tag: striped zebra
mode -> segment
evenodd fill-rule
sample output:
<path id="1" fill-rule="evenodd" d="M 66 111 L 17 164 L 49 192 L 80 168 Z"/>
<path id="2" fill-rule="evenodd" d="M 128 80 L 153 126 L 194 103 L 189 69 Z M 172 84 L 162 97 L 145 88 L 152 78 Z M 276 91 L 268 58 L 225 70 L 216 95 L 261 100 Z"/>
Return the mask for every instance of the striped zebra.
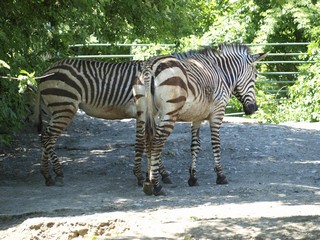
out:
<path id="1" fill-rule="evenodd" d="M 108 63 L 104 62 L 75 59 L 66 59 L 58 62 L 45 71 L 38 86 L 38 102 L 35 113 L 40 127 L 42 122 L 41 116 L 43 111 L 51 117 L 47 125 L 41 132 L 41 157 L 40 170 L 45 179 L 46 185 L 63 185 L 63 173 L 61 164 L 54 150 L 57 139 L 65 129 L 69 125 L 79 108 L 89 115 L 95 117 L 107 119 L 117 119 L 132 118 L 136 116 L 136 110 L 132 96 L 132 83 L 141 69 L 141 62 L 136 61 L 125 63 Z M 49 172 L 49 163 L 52 163 L 53 170 L 56 175 L 54 181 Z M 139 152 L 142 146 L 138 147 L 137 155 L 143 154 Z"/>
<path id="2" fill-rule="evenodd" d="M 41 134 L 41 155 L 40 170 L 45 179 L 46 186 L 56 185 L 63 185 L 63 173 L 61 164 L 55 151 L 55 145 L 58 138 L 72 120 L 79 108 L 89 115 L 95 117 L 106 119 L 115 119 L 136 118 L 136 109 L 133 98 L 132 89 L 132 85 L 134 81 L 139 75 L 143 62 L 139 61 L 135 61 L 122 63 L 109 63 L 105 62 L 76 59 L 66 59 L 58 62 L 45 71 L 39 82 L 38 91 L 38 98 L 35 110 L 36 123 Z M 138 184 L 142 185 L 144 178 L 141 171 L 141 160 L 144 150 L 144 136 L 143 127 L 137 124 L 136 133 L 135 156 L 134 174 L 138 180 Z M 166 171 L 161 163 L 160 167 L 164 183 L 171 183 Z M 42 114 L 43 112 L 50 116 L 47 126 L 42 130 Z M 56 175 L 54 180 L 49 173 L 49 164 L 51 161 L 53 170 Z"/>
<path id="3" fill-rule="evenodd" d="M 173 130 L 176 121 L 192 122 L 191 127 L 192 136 L 191 147 L 192 158 L 189 170 L 190 176 L 188 183 L 191 187 L 197 185 L 196 166 L 197 155 L 200 149 L 199 130 L 202 120 L 208 120 L 210 125 L 212 149 L 215 162 L 214 169 L 217 174 L 216 184 L 226 184 L 227 180 L 222 170 L 220 159 L 220 142 L 219 131 L 228 101 L 233 93 L 243 105 L 245 114 L 252 114 L 258 109 L 255 98 L 254 85 L 257 73 L 253 63 L 265 57 L 267 54 L 258 54 L 250 55 L 247 46 L 236 44 L 220 45 L 218 50 L 207 48 L 192 54 L 190 58 L 179 60 L 171 56 L 161 56 L 149 59 L 145 64 L 142 73 L 133 86 L 133 91 L 138 115 L 137 120 L 145 126 L 145 136 L 146 152 L 148 160 L 148 177 L 144 185 L 144 192 L 149 195 L 160 195 L 165 194 L 159 181 L 159 165 L 160 157 L 165 141 Z"/>

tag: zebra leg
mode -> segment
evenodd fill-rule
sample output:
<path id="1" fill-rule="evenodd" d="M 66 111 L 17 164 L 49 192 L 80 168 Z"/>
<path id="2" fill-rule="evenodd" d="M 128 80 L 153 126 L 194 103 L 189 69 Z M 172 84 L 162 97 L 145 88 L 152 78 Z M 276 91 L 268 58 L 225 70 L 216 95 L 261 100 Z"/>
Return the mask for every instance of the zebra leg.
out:
<path id="1" fill-rule="evenodd" d="M 142 157 L 144 150 L 144 122 L 138 119 L 137 118 L 136 131 L 135 154 L 134 168 L 133 172 L 137 179 L 138 185 L 139 186 L 143 186 L 143 185 L 145 178 L 143 177 L 141 165 Z M 159 161 L 159 170 L 162 177 L 162 179 L 163 183 L 168 184 L 172 184 L 172 182 L 169 177 L 169 175 L 166 170 L 163 164 L 161 158 Z"/>
<path id="2" fill-rule="evenodd" d="M 215 164 L 214 169 L 217 175 L 216 183 L 219 184 L 227 184 L 228 182 L 225 175 L 223 173 L 221 163 L 221 153 L 220 134 L 220 127 L 222 123 L 223 116 L 220 118 L 215 118 L 214 120 L 210 120 L 210 121 L 211 141 L 213 154 L 215 160 Z"/>
<path id="3" fill-rule="evenodd" d="M 52 150 L 51 159 L 50 157 L 52 164 L 54 173 L 56 174 L 55 179 L 55 185 L 59 186 L 63 186 L 64 184 L 63 178 L 64 176 L 62 169 L 62 166 L 60 161 L 56 154 L 56 153 L 53 148 Z M 53 147 L 54 146 L 56 142 L 56 140 L 55 138 Z"/>
<path id="4" fill-rule="evenodd" d="M 165 184 L 172 184 L 172 182 L 170 178 L 169 179 L 169 175 L 164 166 L 161 157 L 159 160 L 159 171 L 162 177 L 162 182 Z"/>
<path id="5" fill-rule="evenodd" d="M 64 109 L 59 111 L 54 111 L 54 109 L 50 109 L 53 114 L 50 121 L 45 130 L 42 134 L 41 138 L 41 142 L 42 156 L 40 170 L 45 179 L 47 186 L 55 185 L 62 186 L 63 184 L 63 179 L 64 175 L 63 173 L 61 164 L 56 154 L 55 150 L 55 146 L 57 139 L 69 124 L 76 113 L 77 109 L 73 103 L 68 105 L 64 104 L 55 104 L 64 107 Z M 49 161 L 51 161 L 54 173 L 56 174 L 54 181 L 53 180 L 49 173 L 48 165 Z"/>
<path id="6" fill-rule="evenodd" d="M 58 136 L 52 134 L 46 130 L 42 135 L 41 141 L 42 145 L 42 150 L 43 152 L 41 162 L 41 172 L 45 179 L 47 187 L 48 186 L 57 185 L 62 186 L 63 184 L 63 173 L 61 168 L 61 164 L 55 152 L 54 147 Z M 55 180 L 53 180 L 49 172 L 48 165 L 50 159 L 51 162 L 53 167 L 53 171 L 54 171 L 56 175 Z"/>
<path id="7" fill-rule="evenodd" d="M 152 186 L 152 192 L 155 196 L 162 195 L 166 195 L 162 188 L 161 183 L 160 185 L 159 177 L 160 173 L 159 172 L 159 167 L 161 151 L 160 146 L 162 144 L 158 144 L 158 149 L 152 152 L 151 157 L 150 164 L 150 172 L 149 170 L 150 179 Z"/>
<path id="8" fill-rule="evenodd" d="M 40 167 L 40 171 L 43 176 L 45 179 L 45 183 L 47 186 L 51 186 L 55 185 L 55 183 L 51 176 L 49 172 L 49 160 L 45 146 L 45 140 L 44 140 L 46 137 L 45 138 L 43 133 L 41 136 L 41 156 Z"/>
<path id="9" fill-rule="evenodd" d="M 61 185 L 63 185 L 63 173 L 61 169 L 61 165 L 56 154 L 54 150 L 54 146 L 56 142 L 56 140 L 58 136 L 54 135 L 49 132 L 50 127 L 48 126 L 46 130 L 42 133 L 41 140 L 42 150 L 42 154 L 40 170 L 42 175 L 44 176 L 45 180 L 47 186 L 51 186 L 56 184 Z M 49 161 L 51 161 L 56 176 L 55 180 L 53 180 L 49 172 L 49 167 L 48 169 Z"/>
<path id="10" fill-rule="evenodd" d="M 189 186 L 198 186 L 197 178 L 196 173 L 196 164 L 197 156 L 200 150 L 200 142 L 199 133 L 201 122 L 193 122 L 191 125 L 192 140 L 191 145 L 191 151 L 192 157 L 191 164 L 189 170 L 190 177 L 188 181 Z"/>
<path id="11" fill-rule="evenodd" d="M 144 122 L 141 122 L 143 121 L 137 119 L 136 124 L 136 134 L 135 151 L 135 155 L 134 168 L 133 172 L 137 179 L 138 185 L 139 186 L 143 186 L 144 178 L 142 174 L 141 167 L 141 163 L 142 157 L 144 150 Z"/>
<path id="12" fill-rule="evenodd" d="M 146 176 L 146 180 L 143 184 L 143 188 L 144 192 L 148 195 L 152 195 L 153 193 L 153 187 L 150 181 L 150 174 L 149 176 L 151 163 L 151 158 L 150 154 L 147 154 L 148 164 L 148 168 Z M 162 182 L 165 184 L 172 184 L 172 182 L 169 177 L 169 175 L 166 171 L 161 160 L 161 158 L 159 158 L 159 171 L 162 178 Z"/>
<path id="13" fill-rule="evenodd" d="M 167 118 L 169 119 L 162 119 L 158 126 L 156 130 L 156 134 L 152 142 L 151 150 L 150 171 L 150 179 L 153 186 L 153 194 L 157 196 L 160 195 L 166 195 L 161 185 L 159 180 L 160 170 L 160 164 L 161 160 L 160 159 L 161 153 L 165 143 L 170 134 L 173 130 L 175 123 L 177 117 L 176 116 L 172 118 L 174 119 Z"/>
<path id="14" fill-rule="evenodd" d="M 151 164 L 151 147 L 150 143 L 147 143 L 146 141 L 145 146 L 146 144 L 146 148 L 147 162 L 148 160 L 147 166 L 148 170 L 147 168 L 146 178 L 145 182 L 143 184 L 143 190 L 146 195 L 152 195 L 153 193 L 153 186 L 150 180 Z"/>

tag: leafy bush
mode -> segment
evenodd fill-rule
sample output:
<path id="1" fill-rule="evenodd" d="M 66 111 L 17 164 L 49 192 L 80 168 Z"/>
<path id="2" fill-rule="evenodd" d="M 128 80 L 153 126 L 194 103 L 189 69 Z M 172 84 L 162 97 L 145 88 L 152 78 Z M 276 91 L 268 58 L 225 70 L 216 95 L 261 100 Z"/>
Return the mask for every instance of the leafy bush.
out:
<path id="1" fill-rule="evenodd" d="M 299 68 L 300 73 L 294 85 L 288 88 L 288 99 L 284 98 L 279 103 L 275 101 L 274 96 L 266 94 L 261 91 L 258 91 L 258 101 L 262 103 L 260 109 L 253 117 L 263 122 L 276 123 L 291 121 L 320 122 L 320 49 L 318 43 L 309 44 L 309 52 L 312 60 L 315 60 L 315 63 L 305 64 Z"/>
<path id="2" fill-rule="evenodd" d="M 22 70 L 20 74 L 17 79 L 10 78 L 0 80 L 0 144 L 3 143 L 9 145 L 11 139 L 14 133 L 16 133 L 21 127 L 24 122 L 29 111 L 27 103 L 29 100 L 28 96 L 32 95 L 33 91 L 33 87 L 36 86 L 36 81 L 34 75 Z M 11 68 L 4 61 L 0 61 L 2 68 Z M 5 71 L 0 71 L 1 74 Z M 33 97 L 30 98 L 33 99 Z"/>
<path id="3" fill-rule="evenodd" d="M 297 121 L 316 122 L 320 121 L 320 62 L 316 62 L 318 63 L 303 66 L 300 70 L 301 74 L 295 84 L 289 88 L 289 95 L 290 99 L 287 104 L 278 107 L 278 114 L 282 114 L 282 121 Z"/>

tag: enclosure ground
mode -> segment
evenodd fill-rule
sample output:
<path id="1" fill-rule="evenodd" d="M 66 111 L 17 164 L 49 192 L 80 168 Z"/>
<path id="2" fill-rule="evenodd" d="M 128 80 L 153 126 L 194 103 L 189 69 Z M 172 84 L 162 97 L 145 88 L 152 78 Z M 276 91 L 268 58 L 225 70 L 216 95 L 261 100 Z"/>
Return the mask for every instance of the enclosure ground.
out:
<path id="1" fill-rule="evenodd" d="M 79 113 L 62 137 L 58 140 L 57 152 L 63 163 L 65 185 L 61 187 L 46 187 L 43 179 L 39 172 L 39 140 L 35 130 L 27 126 L 17 137 L 12 149 L 0 150 L 0 239 L 243 239 L 318 239 L 320 235 L 320 123 L 301 124 L 272 125 L 229 120 L 222 125 L 221 134 L 223 167 L 229 181 L 229 185 L 216 185 L 208 124 L 203 124 L 201 131 L 202 150 L 199 155 L 197 169 L 200 187 L 189 187 L 187 183 L 190 158 L 190 124 L 184 123 L 177 124 L 165 147 L 162 158 L 174 184 L 164 186 L 167 196 L 146 196 L 138 185 L 132 172 L 134 155 L 135 127 L 135 120 L 109 121 L 93 118 Z"/>

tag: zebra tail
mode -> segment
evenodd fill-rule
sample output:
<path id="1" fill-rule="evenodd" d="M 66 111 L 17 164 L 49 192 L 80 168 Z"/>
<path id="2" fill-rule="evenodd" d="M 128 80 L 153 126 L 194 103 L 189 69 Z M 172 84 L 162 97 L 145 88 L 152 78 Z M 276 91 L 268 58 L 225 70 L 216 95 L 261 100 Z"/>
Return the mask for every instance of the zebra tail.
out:
<path id="1" fill-rule="evenodd" d="M 33 117 L 32 116 L 34 126 L 38 127 L 37 128 L 38 133 L 40 134 L 42 130 L 42 124 L 41 107 L 41 98 L 39 89 L 38 88 L 37 94 L 36 101 L 35 103 Z"/>
<path id="2" fill-rule="evenodd" d="M 151 69 L 147 66 L 145 71 L 143 73 L 143 77 L 145 88 L 146 108 L 146 112 L 145 131 L 146 144 L 151 144 L 156 132 L 156 124 L 154 116 L 154 111 L 155 107 L 154 106 L 153 85 L 153 75 Z"/>

